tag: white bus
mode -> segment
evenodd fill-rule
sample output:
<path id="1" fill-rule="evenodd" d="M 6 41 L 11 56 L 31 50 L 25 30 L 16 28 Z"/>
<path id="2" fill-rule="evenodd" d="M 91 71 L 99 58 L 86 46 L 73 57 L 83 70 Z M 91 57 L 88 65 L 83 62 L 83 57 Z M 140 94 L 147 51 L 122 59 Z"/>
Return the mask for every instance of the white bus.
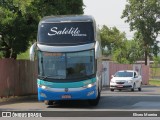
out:
<path id="1" fill-rule="evenodd" d="M 66 100 L 88 100 L 90 105 L 96 106 L 99 102 L 102 85 L 101 76 L 102 71 L 101 52 L 101 44 L 99 35 L 96 26 L 95 21 L 92 16 L 82 15 L 76 15 L 74 16 L 51 16 L 43 18 L 40 22 L 38 28 L 37 42 L 31 46 L 30 51 L 30 59 L 34 61 L 35 53 L 34 51 L 36 50 L 38 61 L 38 76 L 37 80 L 38 88 L 38 99 L 41 101 L 45 101 L 46 104 L 49 105 L 53 104 L 53 101 Z"/>

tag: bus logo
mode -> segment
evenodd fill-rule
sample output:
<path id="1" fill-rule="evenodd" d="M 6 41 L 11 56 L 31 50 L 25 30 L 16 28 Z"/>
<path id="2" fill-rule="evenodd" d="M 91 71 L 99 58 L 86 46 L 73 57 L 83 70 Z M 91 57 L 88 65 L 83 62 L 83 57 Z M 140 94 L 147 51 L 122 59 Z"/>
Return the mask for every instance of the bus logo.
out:
<path id="1" fill-rule="evenodd" d="M 68 92 L 68 88 L 65 88 L 65 92 Z"/>
<path id="2" fill-rule="evenodd" d="M 76 28 L 73 27 L 69 28 L 65 28 L 60 30 L 60 29 L 57 28 L 59 27 L 54 27 L 50 29 L 50 33 L 48 33 L 48 36 L 61 35 L 66 35 L 79 36 L 87 36 L 87 34 L 81 34 L 79 28 L 78 27 Z"/>

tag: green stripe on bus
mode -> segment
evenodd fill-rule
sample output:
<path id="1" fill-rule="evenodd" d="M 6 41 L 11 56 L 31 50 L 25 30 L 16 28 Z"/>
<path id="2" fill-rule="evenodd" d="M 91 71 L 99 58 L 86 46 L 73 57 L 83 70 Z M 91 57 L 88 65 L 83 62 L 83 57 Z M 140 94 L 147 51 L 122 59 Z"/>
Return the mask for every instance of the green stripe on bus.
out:
<path id="1" fill-rule="evenodd" d="M 58 83 L 50 82 L 38 79 L 37 80 L 37 84 L 47 86 L 53 88 L 76 88 L 85 86 L 92 83 L 96 82 L 96 78 L 92 78 L 92 79 L 82 81 L 76 82 L 71 82 L 67 83 L 69 82 L 63 83 Z"/>

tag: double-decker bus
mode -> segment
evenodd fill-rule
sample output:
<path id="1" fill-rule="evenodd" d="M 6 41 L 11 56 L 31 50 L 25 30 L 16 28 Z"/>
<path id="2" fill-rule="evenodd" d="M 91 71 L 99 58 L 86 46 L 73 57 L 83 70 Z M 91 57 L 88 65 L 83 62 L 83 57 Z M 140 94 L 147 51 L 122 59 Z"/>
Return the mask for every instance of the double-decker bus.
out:
<path id="1" fill-rule="evenodd" d="M 53 104 L 53 101 L 66 100 L 88 100 L 90 105 L 96 106 L 99 102 L 102 87 L 101 74 L 102 70 L 101 55 L 101 46 L 99 34 L 98 34 L 95 21 L 92 16 L 84 15 L 76 15 L 72 16 L 54 16 L 44 17 L 39 23 L 38 29 L 37 42 L 31 46 L 30 51 L 30 59 L 34 60 L 35 53 L 35 49 L 38 62 L 38 76 L 37 80 L 38 90 L 38 99 L 41 101 L 45 101 L 46 104 L 49 105 Z"/>

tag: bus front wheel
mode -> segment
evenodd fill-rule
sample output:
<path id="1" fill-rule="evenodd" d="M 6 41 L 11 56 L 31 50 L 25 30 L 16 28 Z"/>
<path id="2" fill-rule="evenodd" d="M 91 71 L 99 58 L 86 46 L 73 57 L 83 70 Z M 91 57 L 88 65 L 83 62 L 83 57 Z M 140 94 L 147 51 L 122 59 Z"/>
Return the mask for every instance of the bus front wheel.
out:
<path id="1" fill-rule="evenodd" d="M 53 101 L 49 100 L 46 100 L 44 101 L 45 105 L 53 105 Z"/>
<path id="2" fill-rule="evenodd" d="M 91 106 L 97 106 L 99 102 L 100 98 L 100 92 L 98 88 L 98 94 L 96 99 L 90 100 L 88 101 Z"/>

